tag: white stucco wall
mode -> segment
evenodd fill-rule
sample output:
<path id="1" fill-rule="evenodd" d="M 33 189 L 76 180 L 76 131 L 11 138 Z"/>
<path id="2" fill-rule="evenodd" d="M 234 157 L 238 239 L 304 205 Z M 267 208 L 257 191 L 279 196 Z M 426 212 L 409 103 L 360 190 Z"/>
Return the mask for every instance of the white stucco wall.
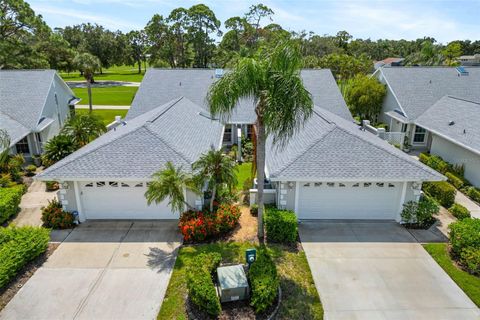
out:
<path id="1" fill-rule="evenodd" d="M 475 186 L 480 187 L 480 155 L 476 154 L 437 135 L 433 134 L 432 142 L 430 152 L 437 155 L 441 156 L 445 160 L 453 164 L 463 164 L 465 167 L 465 172 L 464 177 L 468 180 Z"/>

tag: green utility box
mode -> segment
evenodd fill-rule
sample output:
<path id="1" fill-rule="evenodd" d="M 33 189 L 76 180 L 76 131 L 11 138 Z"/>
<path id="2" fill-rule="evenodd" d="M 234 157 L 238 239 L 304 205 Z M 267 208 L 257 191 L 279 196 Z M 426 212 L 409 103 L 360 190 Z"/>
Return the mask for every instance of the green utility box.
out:
<path id="1" fill-rule="evenodd" d="M 247 278 L 244 269 L 242 265 L 234 265 L 230 266 L 225 266 L 217 268 L 218 284 L 218 291 L 220 298 L 220 302 L 227 302 L 247 299 L 249 294 L 249 288 Z"/>

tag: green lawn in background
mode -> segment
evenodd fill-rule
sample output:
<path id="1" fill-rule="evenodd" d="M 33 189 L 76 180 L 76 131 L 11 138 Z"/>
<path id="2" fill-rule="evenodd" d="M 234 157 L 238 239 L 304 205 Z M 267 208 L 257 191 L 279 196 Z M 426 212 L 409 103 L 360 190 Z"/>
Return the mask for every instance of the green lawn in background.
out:
<path id="1" fill-rule="evenodd" d="M 116 116 L 118 115 L 124 118 L 128 111 L 129 110 L 98 109 L 94 109 L 92 113 L 98 116 L 102 119 L 104 124 L 107 125 L 114 121 Z M 77 114 L 86 114 L 90 111 L 87 109 L 76 109 L 75 112 Z"/>
<path id="2" fill-rule="evenodd" d="M 104 69 L 102 74 L 98 73 L 94 77 L 95 80 L 109 80 L 118 81 L 137 82 L 141 82 L 143 78 L 145 69 L 142 63 L 142 72 L 140 75 L 138 72 L 138 66 L 116 66 L 106 69 Z M 59 75 L 66 81 L 81 81 L 85 80 L 83 76 L 81 76 L 79 72 L 65 73 L 63 72 Z"/>
<path id="3" fill-rule="evenodd" d="M 120 105 L 118 106 L 126 105 L 126 106 L 130 105 L 139 87 L 118 86 L 113 87 L 92 87 L 92 101 L 93 105 Z M 83 100 L 79 103 L 86 106 L 89 102 L 88 97 L 87 88 L 74 88 L 73 91 L 76 96 Z"/>
<path id="4" fill-rule="evenodd" d="M 245 181 L 249 178 L 251 178 L 252 163 L 250 162 L 246 162 L 237 166 L 238 169 L 237 174 L 237 190 L 243 190 L 243 186 Z"/>
<path id="5" fill-rule="evenodd" d="M 281 281 L 282 295 L 282 304 L 277 318 L 284 319 L 323 319 L 323 309 L 308 264 L 304 251 L 294 251 L 290 248 L 279 245 L 269 244 L 268 248 L 276 264 Z M 185 309 L 185 297 L 187 293 L 186 278 L 186 270 L 189 263 L 200 253 L 217 252 L 221 254 L 223 263 L 245 263 L 245 250 L 255 246 L 250 243 L 225 242 L 182 247 L 179 252 L 163 303 L 156 319 L 188 319 Z"/>
<path id="6" fill-rule="evenodd" d="M 426 250 L 432 257 L 444 270 L 451 278 L 465 293 L 479 308 L 480 306 L 480 278 L 470 274 L 467 272 L 462 270 L 455 265 L 449 254 L 447 250 L 447 244 L 443 243 L 431 243 L 429 244 L 425 244 L 423 245 Z"/>

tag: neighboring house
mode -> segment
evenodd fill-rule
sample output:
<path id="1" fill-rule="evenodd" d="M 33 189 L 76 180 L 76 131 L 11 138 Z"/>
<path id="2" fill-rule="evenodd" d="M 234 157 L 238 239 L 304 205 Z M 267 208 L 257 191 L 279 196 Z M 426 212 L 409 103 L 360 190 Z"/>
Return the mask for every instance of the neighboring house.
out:
<path id="1" fill-rule="evenodd" d="M 206 99 L 210 85 L 223 76 L 229 70 L 215 69 L 149 69 L 146 73 L 139 89 L 136 94 L 126 118 L 127 120 L 154 108 L 160 104 L 165 103 L 182 95 L 207 111 L 208 108 Z M 353 119 L 343 99 L 330 70 L 322 69 L 302 70 L 301 75 L 305 86 L 312 95 L 315 104 L 347 119 Z M 236 143 L 238 128 L 243 132 L 243 136 L 251 137 L 253 125 L 256 119 L 253 100 L 243 99 L 239 103 L 236 109 L 226 121 L 224 140 L 224 144 L 229 145 Z"/>
<path id="2" fill-rule="evenodd" d="M 468 55 L 460 56 L 458 59 L 458 60 L 462 66 L 480 66 L 480 53 L 479 53 L 472 55 Z"/>
<path id="3" fill-rule="evenodd" d="M 79 101 L 67 85 L 54 70 L 0 70 L 0 128 L 7 131 L 11 140 L 11 154 L 23 154 L 27 159 L 42 153 L 42 144 L 59 133 L 75 103 Z"/>
<path id="4" fill-rule="evenodd" d="M 378 80 L 387 85 L 387 92 L 379 119 L 388 125 L 390 132 L 386 134 L 388 140 L 399 143 L 406 138 L 413 149 L 424 151 L 430 151 L 443 157 L 450 162 L 465 165 L 465 177 L 477 185 L 480 185 L 478 173 L 480 158 L 476 153 L 478 149 L 477 141 L 478 113 L 474 111 L 476 106 L 480 101 L 480 68 L 470 67 L 407 67 L 397 68 L 381 68 L 374 73 Z M 444 131 L 443 126 L 448 126 L 451 121 L 458 123 Z M 448 140 L 448 144 L 442 143 L 441 138 Z M 462 149 L 462 152 L 453 152 L 457 149 Z"/>
<path id="5" fill-rule="evenodd" d="M 231 140 L 233 132 L 226 131 L 234 125 L 251 125 L 255 121 L 253 101 L 241 101 L 227 122 L 210 117 L 205 100 L 209 87 L 215 79 L 215 70 L 154 70 L 148 71 L 124 123 L 44 171 L 38 179 L 61 181 L 60 199 L 65 209 L 79 211 L 81 219 L 169 219 L 178 217 L 178 213 L 172 214 L 167 201 L 157 205 L 148 206 L 144 196 L 152 174 L 163 168 L 168 161 L 187 170 L 199 156 L 213 146 L 218 149 L 223 146 L 227 135 Z M 422 181 L 443 180 L 442 176 L 372 134 L 355 125 L 330 70 L 306 70 L 301 72 L 305 84 L 312 94 L 316 106 L 314 114 L 284 148 L 276 148 L 267 140 L 266 176 L 267 180 L 266 199 L 280 207 L 294 210 L 300 219 L 378 219 L 399 220 L 403 202 L 419 199 Z M 206 199 L 186 189 L 186 199 L 190 205 L 200 208 Z M 251 189 L 253 199 L 257 190 Z"/>
<path id="6" fill-rule="evenodd" d="M 374 66 L 375 70 L 380 68 L 383 67 L 399 66 L 403 66 L 404 60 L 406 59 L 402 58 L 391 57 L 383 60 L 377 61 L 374 62 Z"/>
<path id="7" fill-rule="evenodd" d="M 201 154 L 209 150 L 212 146 L 216 149 L 221 148 L 223 126 L 218 120 L 213 120 L 203 109 L 186 98 L 177 98 L 128 120 L 122 125 L 108 132 L 66 158 L 50 167 L 37 177 L 42 180 L 62 181 L 59 198 L 66 210 L 79 212 L 80 220 L 93 219 L 169 219 L 178 218 L 178 213 L 171 213 L 167 200 L 160 204 L 147 205 L 144 195 L 152 174 L 165 167 L 166 163 L 170 161 L 176 166 L 180 166 L 185 170 L 190 170 L 191 164 L 197 160 Z M 193 207 L 201 207 L 203 203 L 201 198 L 189 190 L 185 190 L 187 202 Z"/>

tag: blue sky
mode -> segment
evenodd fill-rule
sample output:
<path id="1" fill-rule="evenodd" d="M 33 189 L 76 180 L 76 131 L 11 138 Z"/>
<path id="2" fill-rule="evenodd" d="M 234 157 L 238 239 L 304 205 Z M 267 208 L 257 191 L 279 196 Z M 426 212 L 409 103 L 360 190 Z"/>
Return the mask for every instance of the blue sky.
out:
<path id="1" fill-rule="evenodd" d="M 311 0 L 307 1 L 266 0 L 261 2 L 274 9 L 273 22 L 278 23 L 288 30 L 302 30 L 313 31 L 318 34 L 334 34 L 339 30 L 346 30 L 355 37 L 377 39 L 381 38 L 410 40 L 426 36 L 432 36 L 442 43 L 457 39 L 480 40 L 480 0 L 459 1 L 429 0 L 395 0 L 370 1 L 364 0 Z M 166 15 L 173 9 L 180 6 L 187 7 L 197 3 L 203 3 L 213 9 L 218 19 L 223 22 L 231 16 L 241 16 L 248 10 L 249 6 L 260 1 L 226 0 L 208 0 L 204 1 L 186 0 L 169 1 L 165 0 L 26 0 L 36 12 L 43 15 L 46 22 L 53 28 L 85 22 L 96 22 L 110 29 L 126 31 L 143 28 L 155 13 Z"/>

